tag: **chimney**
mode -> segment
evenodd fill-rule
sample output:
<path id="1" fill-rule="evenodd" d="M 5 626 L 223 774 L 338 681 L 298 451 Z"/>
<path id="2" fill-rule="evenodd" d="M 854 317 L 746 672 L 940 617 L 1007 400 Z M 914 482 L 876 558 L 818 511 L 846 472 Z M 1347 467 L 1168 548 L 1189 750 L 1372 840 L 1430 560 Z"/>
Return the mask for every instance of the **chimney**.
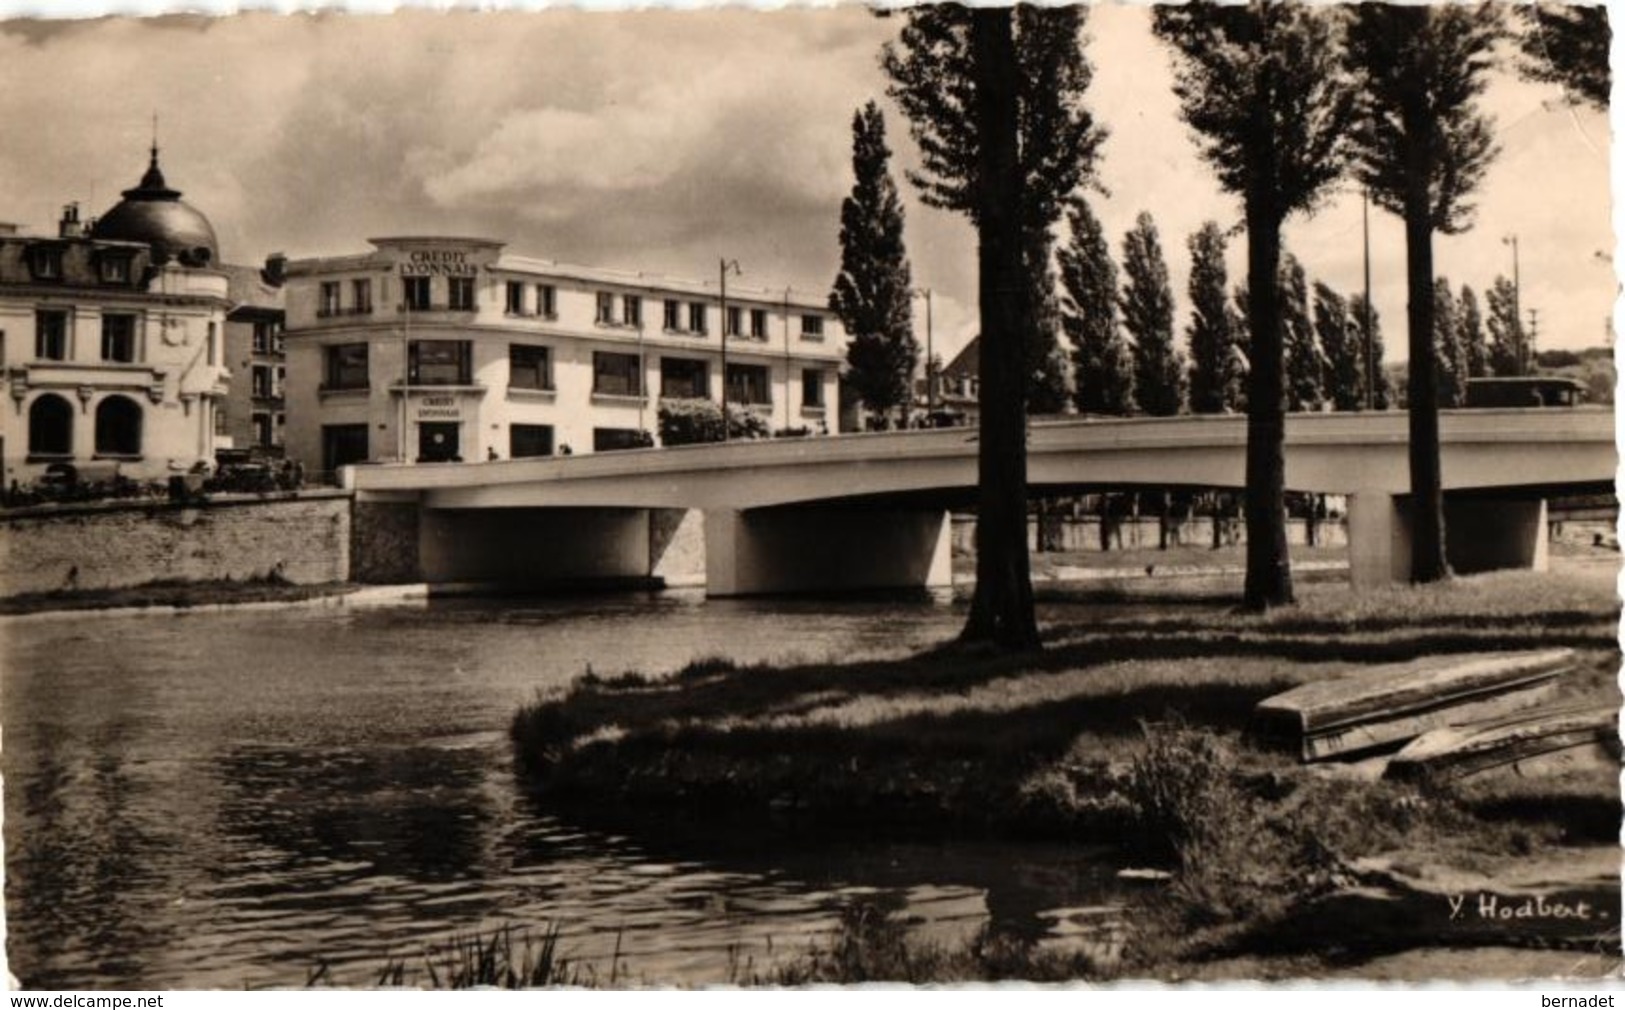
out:
<path id="1" fill-rule="evenodd" d="M 262 277 L 266 283 L 276 287 L 281 287 L 286 278 L 287 255 L 279 252 L 267 256 L 264 269 L 262 271 Z"/>
<path id="2" fill-rule="evenodd" d="M 66 238 L 76 238 L 83 237 L 84 231 L 79 215 L 79 206 L 77 201 L 64 206 L 59 224 L 59 237 Z"/>

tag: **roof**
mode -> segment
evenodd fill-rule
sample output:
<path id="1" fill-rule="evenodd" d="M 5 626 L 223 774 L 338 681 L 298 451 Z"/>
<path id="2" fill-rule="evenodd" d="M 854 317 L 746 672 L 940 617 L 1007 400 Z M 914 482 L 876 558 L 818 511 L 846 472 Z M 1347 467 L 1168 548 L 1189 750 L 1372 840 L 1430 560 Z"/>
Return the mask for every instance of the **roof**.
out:
<path id="1" fill-rule="evenodd" d="M 189 267 L 208 267 L 218 260 L 218 244 L 212 225 L 202 213 L 180 199 L 181 192 L 168 186 L 158 163 L 158 148 L 153 146 L 149 166 L 137 186 L 123 191 L 123 199 L 97 220 L 91 231 L 91 238 L 139 242 L 149 245 L 159 264 L 174 259 Z"/>

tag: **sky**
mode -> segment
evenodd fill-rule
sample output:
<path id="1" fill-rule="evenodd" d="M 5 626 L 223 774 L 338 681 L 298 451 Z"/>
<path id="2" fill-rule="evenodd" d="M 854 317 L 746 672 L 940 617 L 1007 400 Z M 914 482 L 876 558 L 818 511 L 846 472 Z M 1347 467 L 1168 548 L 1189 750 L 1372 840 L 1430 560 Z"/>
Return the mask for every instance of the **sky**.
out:
<path id="1" fill-rule="evenodd" d="M 933 350 L 947 359 L 976 333 L 975 236 L 962 217 L 922 206 L 901 171 L 918 160 L 903 116 L 887 98 L 878 56 L 901 22 L 857 7 L 781 10 L 320 13 L 0 21 L 0 127 L 0 219 L 50 233 L 64 202 L 80 201 L 86 214 L 103 214 L 144 171 L 155 111 L 166 178 L 212 220 L 228 262 L 257 264 L 274 251 L 297 257 L 366 251 L 368 237 L 405 234 L 475 235 L 508 241 L 510 251 L 564 262 L 714 279 L 720 258 L 739 260 L 742 286 L 826 293 L 839 267 L 839 204 L 850 188 L 851 115 L 868 99 L 882 101 L 907 212 L 905 232 L 916 285 L 933 289 Z M 1511 235 L 1517 235 L 1522 306 L 1539 312 L 1537 347 L 1576 349 L 1604 344 L 1615 289 L 1609 184 L 1610 127 L 1604 113 L 1564 104 L 1557 89 L 1498 72 L 1483 100 L 1503 149 L 1478 193 L 1475 228 L 1461 236 L 1435 238 L 1436 272 L 1483 294 L 1498 274 L 1513 274 Z M 1188 306 L 1186 237 L 1209 219 L 1236 227 L 1240 203 L 1220 191 L 1179 118 L 1168 54 L 1150 35 L 1148 8 L 1107 5 L 1091 10 L 1087 53 L 1096 69 L 1087 104 L 1107 130 L 1094 206 L 1120 260 L 1122 237 L 1142 209 L 1153 214 L 1170 267 L 1182 332 Z M 1362 287 L 1360 198 L 1350 183 L 1309 218 L 1292 218 L 1284 238 L 1311 276 L 1351 295 Z M 1401 222 L 1371 208 L 1372 287 L 1391 362 L 1404 358 L 1404 248 Z M 1230 250 L 1231 284 L 1244 279 L 1245 236 L 1238 232 Z M 20 10 L 17 0 L 0 0 L 0 16 Z"/>

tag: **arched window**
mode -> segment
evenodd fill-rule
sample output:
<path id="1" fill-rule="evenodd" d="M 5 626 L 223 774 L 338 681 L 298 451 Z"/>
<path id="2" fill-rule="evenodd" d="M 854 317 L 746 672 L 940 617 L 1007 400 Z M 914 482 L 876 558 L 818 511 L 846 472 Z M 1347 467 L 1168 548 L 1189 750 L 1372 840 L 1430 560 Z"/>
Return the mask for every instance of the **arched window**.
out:
<path id="1" fill-rule="evenodd" d="M 33 402 L 29 412 L 28 450 L 30 455 L 72 455 L 72 433 L 73 409 L 67 400 L 58 395 L 47 394 L 39 397 Z"/>
<path id="2" fill-rule="evenodd" d="M 95 418 L 95 453 L 100 456 L 139 456 L 141 452 L 142 430 L 142 409 L 135 401 L 123 396 L 108 396 L 98 405 Z"/>

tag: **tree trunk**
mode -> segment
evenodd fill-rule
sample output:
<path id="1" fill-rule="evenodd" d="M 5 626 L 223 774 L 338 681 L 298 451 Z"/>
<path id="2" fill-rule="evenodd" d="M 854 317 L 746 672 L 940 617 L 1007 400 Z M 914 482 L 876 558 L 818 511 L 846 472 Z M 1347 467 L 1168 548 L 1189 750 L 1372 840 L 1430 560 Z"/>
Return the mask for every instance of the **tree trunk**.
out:
<path id="1" fill-rule="evenodd" d="M 1263 196 L 1252 194 L 1247 198 L 1248 258 L 1248 313 L 1251 336 L 1251 369 L 1249 374 L 1245 509 L 1246 545 L 1245 608 L 1260 611 L 1294 602 L 1286 533 L 1284 470 L 1284 435 L 1283 342 L 1279 306 L 1280 216 Z"/>
<path id="2" fill-rule="evenodd" d="M 1413 141 L 1407 154 L 1408 185 L 1405 202 L 1408 301 L 1407 314 L 1409 361 L 1409 444 L 1411 543 L 1411 579 L 1415 584 L 1446 580 L 1451 574 L 1446 560 L 1439 433 L 1437 374 L 1433 336 L 1434 314 L 1434 285 L 1427 154 L 1419 141 Z M 1424 110 L 1407 110 L 1407 120 L 1426 116 Z M 1427 135 L 1408 128 L 1407 135 L 1414 138 Z M 1419 118 L 1414 120 L 1423 132 L 1427 129 Z"/>
<path id="3" fill-rule="evenodd" d="M 970 13 L 978 155 L 975 201 L 979 249 L 978 290 L 982 340 L 976 583 L 969 615 L 960 640 L 964 642 L 988 642 L 1010 652 L 1037 649 L 1040 644 L 1035 620 L 1027 543 L 1026 494 L 1025 335 L 1035 321 L 1023 261 L 1020 209 L 1025 205 L 1024 182 L 1018 159 L 1018 74 L 1011 8 L 976 8 Z"/>

